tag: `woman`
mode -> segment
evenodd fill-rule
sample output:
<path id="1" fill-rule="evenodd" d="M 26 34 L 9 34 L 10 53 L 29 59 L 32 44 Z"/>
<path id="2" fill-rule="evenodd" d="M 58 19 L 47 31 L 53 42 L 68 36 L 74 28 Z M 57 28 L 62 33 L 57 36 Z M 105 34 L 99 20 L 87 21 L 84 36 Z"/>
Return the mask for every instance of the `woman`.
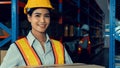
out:
<path id="1" fill-rule="evenodd" d="M 10 68 L 16 66 L 36 66 L 45 65 L 62 64 L 71 64 L 72 62 L 72 61 L 67 52 L 66 51 L 66 50 L 60 42 L 49 38 L 48 34 L 46 33 L 46 29 L 47 29 L 50 23 L 50 10 L 53 9 L 53 8 L 50 3 L 49 0 L 28 0 L 27 4 L 24 9 L 24 12 L 27 16 L 28 20 L 31 24 L 32 28 L 26 37 L 18 40 L 14 43 L 11 44 L 10 47 L 7 52 L 6 56 L 4 58 L 3 63 L 2 63 L 0 68 Z"/>

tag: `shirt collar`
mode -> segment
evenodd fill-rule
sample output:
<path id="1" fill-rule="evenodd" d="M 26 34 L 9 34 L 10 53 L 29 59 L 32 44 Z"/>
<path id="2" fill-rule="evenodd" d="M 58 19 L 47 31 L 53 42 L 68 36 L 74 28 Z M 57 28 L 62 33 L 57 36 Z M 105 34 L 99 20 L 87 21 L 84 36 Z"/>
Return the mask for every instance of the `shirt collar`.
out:
<path id="1" fill-rule="evenodd" d="M 33 44 L 35 40 L 37 40 L 34 36 L 31 31 L 30 31 L 27 36 L 27 38 L 30 44 L 31 47 L 32 45 Z M 46 43 L 50 41 L 50 39 L 48 35 L 49 34 L 46 34 L 46 38 L 47 38 L 45 43 Z"/>
<path id="2" fill-rule="evenodd" d="M 47 33 L 46 35 L 46 39 L 47 37 L 46 41 L 47 42 L 45 43 L 50 42 L 50 39 Z"/>

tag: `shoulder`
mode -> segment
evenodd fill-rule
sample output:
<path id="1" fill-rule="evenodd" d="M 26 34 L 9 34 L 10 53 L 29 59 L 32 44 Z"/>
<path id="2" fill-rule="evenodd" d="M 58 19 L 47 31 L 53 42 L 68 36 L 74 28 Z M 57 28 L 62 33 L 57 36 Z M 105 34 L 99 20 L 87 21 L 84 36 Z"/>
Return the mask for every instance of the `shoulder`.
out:
<path id="1" fill-rule="evenodd" d="M 6 55 L 8 57 L 14 57 L 14 56 L 19 54 L 19 51 L 15 43 L 12 43 L 8 49 Z"/>
<path id="2" fill-rule="evenodd" d="M 17 42 L 23 40 L 27 40 L 27 38 L 25 37 L 21 37 L 23 38 L 19 38 L 19 39 L 14 42 Z"/>
<path id="3" fill-rule="evenodd" d="M 26 37 L 22 37 L 24 38 L 21 38 L 15 41 L 15 43 L 17 46 L 20 45 L 24 45 L 24 44 L 29 42 L 27 38 Z"/>
<path id="4" fill-rule="evenodd" d="M 14 43 L 12 43 L 9 48 L 9 49 L 14 48 L 16 48 L 16 44 Z"/>
<path id="5" fill-rule="evenodd" d="M 12 43 L 9 48 L 8 51 L 10 51 L 17 52 L 18 50 L 18 49 L 15 43 Z"/>
<path id="6" fill-rule="evenodd" d="M 16 42 L 17 42 L 23 39 L 24 38 L 21 38 L 15 41 L 15 42 L 11 44 L 8 50 L 9 52 L 9 50 L 12 51 L 16 51 L 17 53 L 18 49 Z"/>
<path id="7" fill-rule="evenodd" d="M 53 41 L 60 42 L 60 41 L 54 39 L 50 39 Z"/>
<path id="8" fill-rule="evenodd" d="M 58 44 L 60 43 L 61 44 L 63 43 L 59 41 L 54 39 L 51 39 L 52 42 Z"/>

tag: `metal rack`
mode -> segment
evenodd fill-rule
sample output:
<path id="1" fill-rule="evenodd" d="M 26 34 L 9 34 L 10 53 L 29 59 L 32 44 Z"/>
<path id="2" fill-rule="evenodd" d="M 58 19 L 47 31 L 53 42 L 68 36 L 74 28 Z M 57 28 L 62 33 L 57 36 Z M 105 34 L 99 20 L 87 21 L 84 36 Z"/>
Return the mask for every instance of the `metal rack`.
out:
<path id="1" fill-rule="evenodd" d="M 115 40 L 114 35 L 115 21 L 115 3 L 116 5 L 115 0 L 110 0 L 110 14 L 109 12 L 110 16 L 109 14 L 110 18 L 109 21 L 110 19 L 110 41 L 109 54 L 109 68 L 115 68 L 115 59 L 114 61 L 115 57 Z"/>
<path id="2" fill-rule="evenodd" d="M 17 39 L 18 35 L 18 0 L 12 0 L 10 1 L 0 1 L 0 4 L 11 4 L 11 23 L 12 21 L 11 26 L 11 31 L 9 28 L 3 24 L 2 23 L 1 21 L 0 24 L 0 28 L 1 28 L 6 31 L 9 35 L 9 36 L 5 38 L 1 41 L 0 42 L 0 47 L 1 47 L 11 40 L 11 42 L 13 42 Z"/>

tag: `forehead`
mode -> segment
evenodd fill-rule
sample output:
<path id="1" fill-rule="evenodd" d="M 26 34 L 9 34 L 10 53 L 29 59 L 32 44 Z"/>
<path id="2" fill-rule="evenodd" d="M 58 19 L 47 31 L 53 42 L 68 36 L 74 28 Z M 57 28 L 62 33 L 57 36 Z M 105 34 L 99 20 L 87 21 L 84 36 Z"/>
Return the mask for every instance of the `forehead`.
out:
<path id="1" fill-rule="evenodd" d="M 36 13 L 46 14 L 47 13 L 48 15 L 49 11 L 50 10 L 43 8 L 38 8 L 34 10 L 33 13 L 33 14 Z"/>

